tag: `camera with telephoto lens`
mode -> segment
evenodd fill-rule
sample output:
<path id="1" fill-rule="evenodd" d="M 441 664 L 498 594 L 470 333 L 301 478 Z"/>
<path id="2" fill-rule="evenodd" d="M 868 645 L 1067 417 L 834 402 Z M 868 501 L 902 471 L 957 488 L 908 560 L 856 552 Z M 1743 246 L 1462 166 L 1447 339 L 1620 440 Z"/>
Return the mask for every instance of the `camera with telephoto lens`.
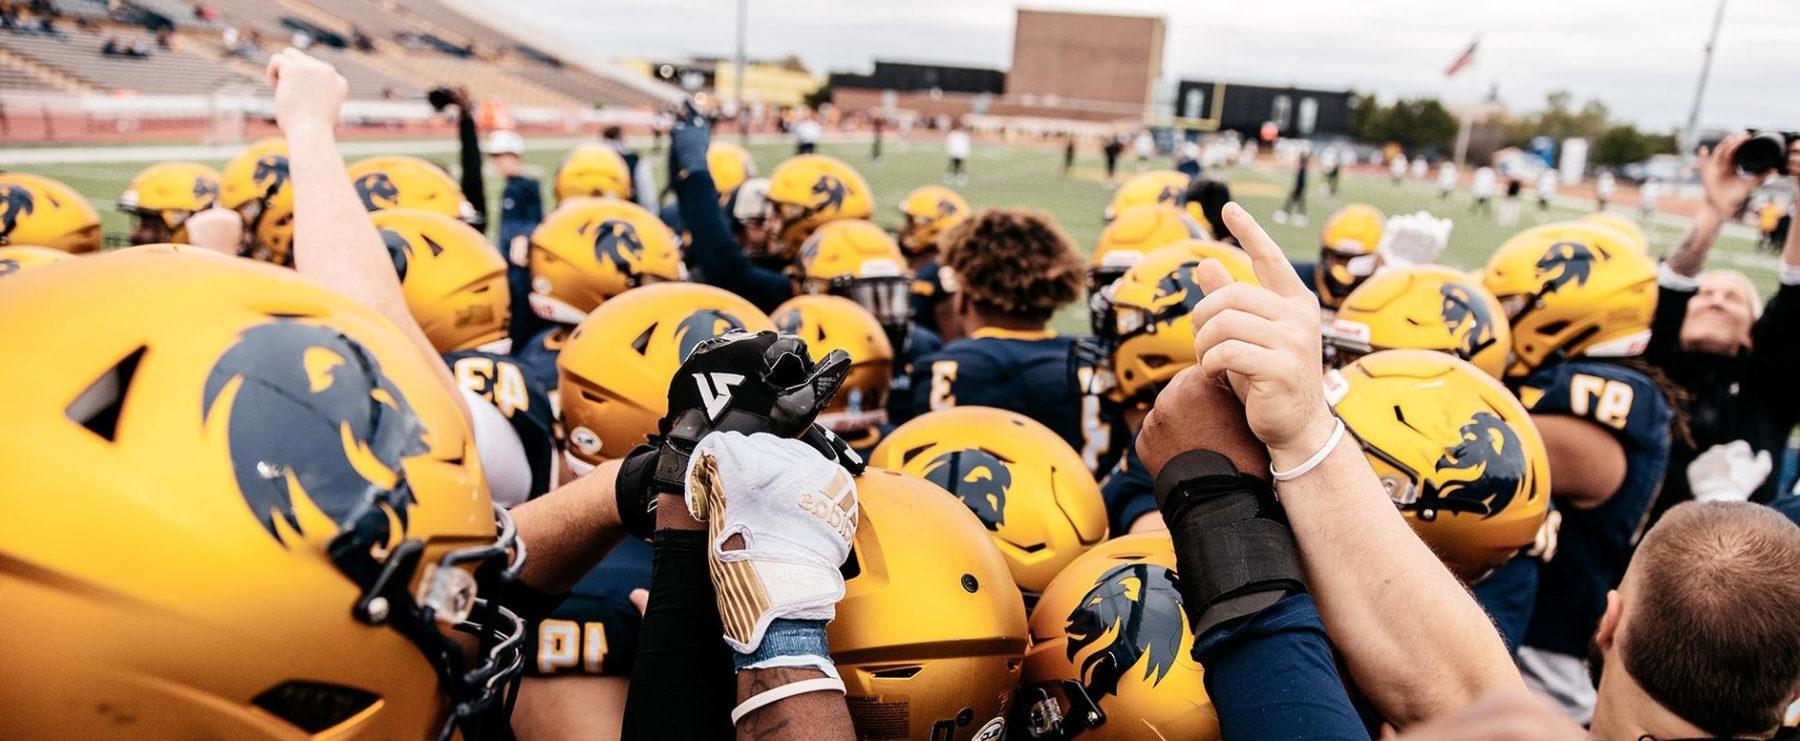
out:
<path id="1" fill-rule="evenodd" d="M 428 91 L 427 96 L 428 103 L 432 106 L 435 111 L 441 112 L 451 105 L 456 103 L 457 97 L 456 91 L 446 86 L 439 86 Z"/>
<path id="2" fill-rule="evenodd" d="M 1800 132 L 1760 131 L 1752 129 L 1747 132 L 1752 136 L 1740 145 L 1734 154 L 1733 162 L 1742 171 L 1755 175 L 1760 175 L 1773 171 L 1785 176 L 1791 174 L 1787 169 L 1788 150 L 1800 137 Z"/>

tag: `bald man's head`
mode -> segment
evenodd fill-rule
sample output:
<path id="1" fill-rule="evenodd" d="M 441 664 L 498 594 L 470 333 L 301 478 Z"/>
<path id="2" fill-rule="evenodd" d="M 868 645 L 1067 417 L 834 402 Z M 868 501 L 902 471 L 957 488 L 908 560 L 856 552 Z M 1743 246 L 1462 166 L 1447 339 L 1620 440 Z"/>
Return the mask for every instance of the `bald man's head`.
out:
<path id="1" fill-rule="evenodd" d="M 1625 613 L 1617 638 L 1622 665 L 1648 696 L 1670 711 L 1707 732 L 1727 737 L 1766 732 L 1778 724 L 1783 710 L 1800 686 L 1800 527 L 1763 505 L 1744 502 L 1688 503 L 1669 510 L 1640 543 L 1621 591 Z"/>

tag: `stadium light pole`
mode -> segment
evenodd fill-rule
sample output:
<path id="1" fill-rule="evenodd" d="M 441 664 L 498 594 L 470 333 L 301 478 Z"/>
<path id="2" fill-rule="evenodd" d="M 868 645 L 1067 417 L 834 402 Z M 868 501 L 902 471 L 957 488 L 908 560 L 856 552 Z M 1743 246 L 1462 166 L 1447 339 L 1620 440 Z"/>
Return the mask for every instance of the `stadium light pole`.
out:
<path id="1" fill-rule="evenodd" d="M 738 113 L 740 139 L 743 143 L 748 144 L 748 109 L 744 96 L 744 81 L 746 70 L 747 0 L 737 0 L 737 25 L 734 84 L 734 100 Z"/>
<path id="2" fill-rule="evenodd" d="M 1726 6 L 1728 0 L 1719 0 L 1708 39 L 1704 47 L 1702 64 L 1696 90 L 1683 136 L 1684 159 L 1693 155 L 1698 144 L 1698 134 L 1699 118 L 1705 92 L 1708 84 L 1711 65 Z"/>

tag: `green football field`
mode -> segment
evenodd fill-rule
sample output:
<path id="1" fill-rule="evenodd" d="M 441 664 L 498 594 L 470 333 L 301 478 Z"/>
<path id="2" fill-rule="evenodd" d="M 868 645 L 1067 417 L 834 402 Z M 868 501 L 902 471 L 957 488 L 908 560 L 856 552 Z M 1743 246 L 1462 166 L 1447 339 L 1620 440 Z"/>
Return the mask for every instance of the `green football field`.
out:
<path id="1" fill-rule="evenodd" d="M 1469 210 L 1470 198 L 1461 192 L 1442 202 L 1428 183 L 1393 184 L 1386 178 L 1345 175 L 1338 198 L 1326 195 L 1321 178 L 1314 178 L 1307 226 L 1275 224 L 1271 216 L 1283 199 L 1292 176 L 1291 171 L 1260 167 L 1224 169 L 1214 174 L 1230 182 L 1235 198 L 1250 210 L 1294 259 L 1311 259 L 1316 253 L 1320 227 L 1332 211 L 1348 202 L 1370 202 L 1390 214 L 1427 210 L 1456 221 L 1444 262 L 1459 268 L 1478 267 L 1508 235 L 1537 222 L 1535 199 L 1525 196 L 1519 225 L 1509 229 Z M 1026 206 L 1050 213 L 1084 253 L 1093 247 L 1103 226 L 1100 216 L 1112 193 L 1101 177 L 1102 161 L 1096 151 L 1079 156 L 1072 176 L 1061 174 L 1061 149 L 1012 148 L 979 144 L 968 166 L 968 183 L 955 186 L 975 206 Z M 820 151 L 845 160 L 864 174 L 878 198 L 877 221 L 892 228 L 898 221 L 898 204 L 911 187 L 942 182 L 946 162 L 940 142 L 933 140 L 904 145 L 890 138 L 879 161 L 871 159 L 868 143 L 826 143 Z M 127 217 L 111 207 L 132 176 L 147 163 L 33 165 L 23 169 L 63 180 L 90 198 L 101 209 L 107 234 L 128 232 Z M 1715 250 L 1714 264 L 1735 267 L 1749 274 L 1766 296 L 1775 286 L 1774 257 L 1755 253 L 1750 239 L 1727 235 Z M 1666 222 L 1650 226 L 1654 254 L 1660 254 L 1681 237 L 1686 223 L 1664 215 Z M 527 156 L 529 168 L 547 183 L 565 148 L 533 148 Z M 760 143 L 749 146 L 763 173 L 791 152 L 790 144 Z M 1056 326 L 1065 332 L 1085 329 L 1085 312 L 1073 305 L 1057 316 Z M 1550 218 L 1571 218 L 1581 212 L 1553 205 Z M 447 166 L 455 161 L 449 153 L 427 157 Z M 661 176 L 661 153 L 646 153 L 658 163 L 653 169 Z M 498 182 L 490 178 L 490 190 L 497 190 Z M 1132 172 L 1129 161 L 1123 171 Z"/>

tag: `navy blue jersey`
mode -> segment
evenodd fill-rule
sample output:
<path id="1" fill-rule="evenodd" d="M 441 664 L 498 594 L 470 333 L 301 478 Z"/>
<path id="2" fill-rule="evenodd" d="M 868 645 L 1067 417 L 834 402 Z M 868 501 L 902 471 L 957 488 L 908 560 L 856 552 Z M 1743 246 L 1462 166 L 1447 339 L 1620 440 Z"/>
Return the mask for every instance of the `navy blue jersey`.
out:
<path id="1" fill-rule="evenodd" d="M 937 333 L 914 322 L 903 346 L 896 349 L 888 403 L 889 420 L 904 420 L 917 415 L 913 410 L 912 379 L 915 364 L 918 359 L 936 353 L 942 349 L 943 344 Z"/>
<path id="2" fill-rule="evenodd" d="M 1786 494 L 1775 499 L 1770 506 L 1787 517 L 1797 525 L 1800 525 L 1800 497 L 1793 494 Z"/>
<path id="3" fill-rule="evenodd" d="M 528 237 L 544 219 L 541 184 L 533 178 L 515 175 L 507 178 L 500 194 L 500 216 L 498 224 L 498 246 L 504 256 L 509 255 L 510 245 L 515 237 Z"/>
<path id="4" fill-rule="evenodd" d="M 1543 562 L 1535 557 L 1522 554 L 1514 557 L 1472 587 L 1470 591 L 1498 629 L 1509 651 L 1515 654 L 1525 638 L 1540 586 L 1540 572 Z"/>
<path id="5" fill-rule="evenodd" d="M 927 327 L 935 332 L 942 332 L 936 322 L 936 306 L 949 296 L 941 280 L 939 263 L 936 258 L 929 258 L 918 267 L 910 287 L 911 313 L 915 324 Z"/>
<path id="6" fill-rule="evenodd" d="M 1158 509 L 1154 496 L 1154 481 L 1135 451 L 1136 435 L 1131 435 L 1115 465 L 1102 482 L 1101 489 L 1108 516 L 1110 533 L 1122 535 L 1128 532 L 1132 524 L 1143 515 L 1156 513 Z"/>
<path id="7" fill-rule="evenodd" d="M 529 496 L 534 498 L 548 491 L 555 454 L 555 419 L 547 392 L 522 363 L 513 358 L 493 353 L 470 350 L 450 353 L 443 356 L 458 384 L 496 407 L 506 419 L 518 437 L 529 462 L 532 482 Z"/>
<path id="8" fill-rule="evenodd" d="M 1052 331 L 1021 332 L 987 327 L 943 347 L 941 351 L 919 358 L 913 364 L 910 391 L 913 406 L 902 415 L 891 415 L 896 423 L 925 412 L 960 406 L 989 406 L 1017 412 L 1044 424 L 1081 453 L 1093 474 L 1112 461 L 1115 432 L 1102 418 L 1100 397 L 1081 393 L 1084 377 L 1093 371 L 1078 360 L 1076 338 L 1058 336 Z"/>
<path id="9" fill-rule="evenodd" d="M 1659 490 L 1670 453 L 1670 428 L 1673 412 L 1660 389 L 1646 376 L 1622 365 L 1589 359 L 1575 359 L 1535 371 L 1519 385 L 1518 394 L 1532 415 L 1567 415 L 1589 420 L 1611 433 L 1624 450 L 1628 471 L 1618 491 L 1602 505 L 1591 509 L 1558 506 L 1562 519 L 1556 552 L 1542 570 L 1541 584 L 1525 644 L 1571 656 L 1585 656 L 1604 609 L 1606 592 L 1617 586 L 1643 529 L 1650 505 Z"/>
<path id="10" fill-rule="evenodd" d="M 572 675 L 630 675 L 642 616 L 628 596 L 636 589 L 648 589 L 651 578 L 651 550 L 648 543 L 627 537 L 574 586 L 569 596 L 551 614 L 527 628 L 528 673 L 541 676 Z"/>
<path id="11" fill-rule="evenodd" d="M 534 380 L 551 396 L 556 395 L 559 382 L 557 360 L 572 328 L 564 325 L 553 325 L 537 334 L 521 346 L 515 346 L 512 353 L 515 359 L 526 368 Z"/>
<path id="12" fill-rule="evenodd" d="M 1318 289 L 1316 279 L 1317 261 L 1297 261 L 1289 260 L 1296 273 L 1310 291 L 1317 295 Z"/>

